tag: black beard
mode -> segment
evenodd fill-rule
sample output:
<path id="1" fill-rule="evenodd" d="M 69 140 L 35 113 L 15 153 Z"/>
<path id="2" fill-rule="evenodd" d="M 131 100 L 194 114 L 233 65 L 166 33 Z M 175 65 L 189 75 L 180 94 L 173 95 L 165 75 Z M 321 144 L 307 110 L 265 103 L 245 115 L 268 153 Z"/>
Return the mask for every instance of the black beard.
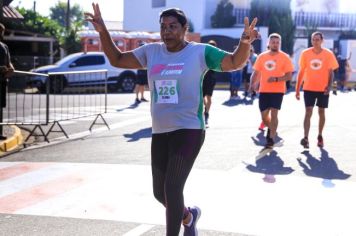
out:
<path id="1" fill-rule="evenodd" d="M 271 49 L 273 48 L 269 49 L 273 52 L 278 52 L 278 49 Z"/>

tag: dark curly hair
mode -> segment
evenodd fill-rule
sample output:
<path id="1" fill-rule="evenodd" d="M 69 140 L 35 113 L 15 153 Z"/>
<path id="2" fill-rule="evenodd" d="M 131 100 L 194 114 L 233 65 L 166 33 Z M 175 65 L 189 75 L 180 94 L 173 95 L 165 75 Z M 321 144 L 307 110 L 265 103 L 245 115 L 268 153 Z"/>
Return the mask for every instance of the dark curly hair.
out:
<path id="1" fill-rule="evenodd" d="M 165 10 L 160 13 L 160 16 L 159 21 L 160 19 L 160 22 L 163 17 L 167 17 L 171 16 L 176 18 L 180 24 L 184 27 L 187 23 L 188 21 L 186 16 L 184 12 L 178 8 L 170 8 Z"/>

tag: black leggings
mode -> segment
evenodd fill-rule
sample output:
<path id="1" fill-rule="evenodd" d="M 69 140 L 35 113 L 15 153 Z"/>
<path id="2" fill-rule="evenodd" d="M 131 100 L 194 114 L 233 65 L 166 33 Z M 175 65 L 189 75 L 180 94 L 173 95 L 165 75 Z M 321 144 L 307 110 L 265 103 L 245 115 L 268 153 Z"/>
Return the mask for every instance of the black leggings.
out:
<path id="1" fill-rule="evenodd" d="M 151 155 L 151 159 L 153 182 L 153 190 L 155 198 L 166 207 L 166 228 L 167 236 L 178 236 L 183 217 L 185 207 L 183 193 L 185 183 L 205 138 L 205 130 L 197 129 L 182 129 L 166 133 L 156 134 L 152 134 Z"/>

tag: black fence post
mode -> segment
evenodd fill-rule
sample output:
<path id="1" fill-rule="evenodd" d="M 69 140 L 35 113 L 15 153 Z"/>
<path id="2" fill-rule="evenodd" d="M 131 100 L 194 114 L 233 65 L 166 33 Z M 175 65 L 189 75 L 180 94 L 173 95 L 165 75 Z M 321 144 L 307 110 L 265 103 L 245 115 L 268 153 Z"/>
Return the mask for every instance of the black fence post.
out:
<path id="1" fill-rule="evenodd" d="M 7 137 L 3 135 L 3 124 L 2 126 L 3 120 L 3 110 L 6 106 L 6 78 L 5 78 L 0 75 L 0 140 L 6 140 Z"/>

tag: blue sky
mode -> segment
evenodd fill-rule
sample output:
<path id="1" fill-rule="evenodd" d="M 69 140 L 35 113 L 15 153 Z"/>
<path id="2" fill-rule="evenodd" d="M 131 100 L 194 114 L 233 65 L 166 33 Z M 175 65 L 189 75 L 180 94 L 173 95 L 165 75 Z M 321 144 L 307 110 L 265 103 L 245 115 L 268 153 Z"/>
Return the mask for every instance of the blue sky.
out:
<path id="1" fill-rule="evenodd" d="M 122 21 L 123 17 L 123 0 L 92 0 L 94 1 L 88 0 L 70 0 L 70 4 L 78 4 L 82 7 L 84 11 L 93 11 L 91 6 L 92 2 L 99 3 L 104 20 L 117 21 Z M 11 4 L 13 7 L 20 6 L 29 9 L 33 8 L 34 1 L 36 1 L 36 11 L 43 15 L 47 16 L 49 13 L 49 7 L 54 6 L 59 0 L 14 0 Z M 67 0 L 61 0 L 66 1 Z"/>

